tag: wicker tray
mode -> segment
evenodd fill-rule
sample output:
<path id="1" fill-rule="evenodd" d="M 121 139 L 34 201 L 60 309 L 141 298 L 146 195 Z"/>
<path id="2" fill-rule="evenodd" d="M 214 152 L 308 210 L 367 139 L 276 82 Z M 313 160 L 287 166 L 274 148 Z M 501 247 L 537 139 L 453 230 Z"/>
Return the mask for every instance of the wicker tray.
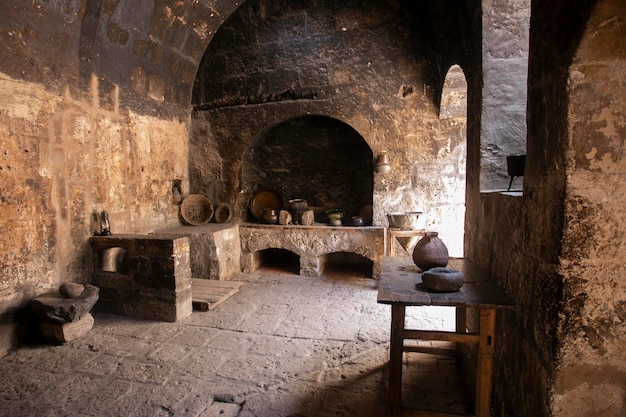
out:
<path id="1" fill-rule="evenodd" d="M 199 194 L 191 194 L 184 199 L 180 207 L 182 219 L 190 225 L 200 225 L 208 223 L 211 219 L 214 212 L 212 202 L 206 197 Z"/>

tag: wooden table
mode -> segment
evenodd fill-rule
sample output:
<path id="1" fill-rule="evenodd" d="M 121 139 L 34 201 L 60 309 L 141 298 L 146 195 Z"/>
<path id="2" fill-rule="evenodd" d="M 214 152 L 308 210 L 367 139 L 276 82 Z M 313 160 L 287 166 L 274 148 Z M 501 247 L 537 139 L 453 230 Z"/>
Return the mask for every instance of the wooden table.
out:
<path id="1" fill-rule="evenodd" d="M 414 347 L 404 346 L 404 340 L 435 340 L 478 345 L 476 372 L 475 417 L 489 417 L 495 335 L 495 323 L 497 310 L 515 309 L 515 302 L 500 287 L 489 281 L 486 273 L 468 260 L 452 259 L 448 267 L 464 271 L 465 283 L 458 292 L 444 293 L 429 292 L 421 282 L 421 274 L 409 256 L 404 257 L 387 257 L 383 259 L 378 292 L 378 302 L 391 305 L 392 312 L 391 319 L 390 361 L 388 394 L 389 416 L 396 417 L 408 414 L 408 410 L 402 408 L 401 401 L 402 371 L 403 351 L 417 351 Z M 456 307 L 456 331 L 440 331 L 409 329 L 405 328 L 405 310 L 407 306 L 449 306 Z M 478 332 L 468 332 L 466 328 L 467 308 L 476 309 L 479 314 Z M 427 411 L 422 412 L 411 410 L 411 416 L 450 416 L 450 414 Z"/>

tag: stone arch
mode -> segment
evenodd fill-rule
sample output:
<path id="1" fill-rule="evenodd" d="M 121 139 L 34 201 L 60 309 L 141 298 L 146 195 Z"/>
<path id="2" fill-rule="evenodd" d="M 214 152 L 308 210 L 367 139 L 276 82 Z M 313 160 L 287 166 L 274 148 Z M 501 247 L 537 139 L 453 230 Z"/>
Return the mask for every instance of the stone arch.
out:
<path id="1" fill-rule="evenodd" d="M 346 122 L 361 134 L 376 156 L 386 150 L 393 168 L 389 175 L 374 175 L 372 218 L 375 225 L 385 225 L 385 213 L 400 210 L 406 205 L 417 211 L 423 204 L 447 207 L 432 213 L 433 227 L 440 229 L 448 224 L 449 210 L 457 201 L 450 201 L 448 191 L 435 193 L 421 182 L 421 167 L 441 171 L 446 177 L 451 153 L 458 150 L 459 134 L 438 119 L 434 85 L 439 78 L 431 38 L 413 24 L 413 18 L 429 20 L 423 13 L 403 15 L 386 2 L 368 2 L 368 7 L 354 9 L 347 5 L 322 2 L 311 5 L 283 1 L 270 4 L 266 2 L 246 2 L 216 33 L 201 59 L 195 82 L 190 140 L 190 187 L 192 191 L 218 195 L 213 199 L 233 205 L 237 219 L 246 219 L 250 192 L 243 182 L 241 161 L 226 160 L 223 155 L 243 155 L 255 136 L 269 125 L 302 115 L 324 115 Z M 456 49 L 445 53 L 445 61 L 463 61 L 458 55 L 468 51 Z M 335 25 L 338 9 L 342 16 L 350 16 L 351 24 Z M 465 9 L 459 9 L 459 18 L 471 20 Z M 449 19 L 433 9 L 428 12 L 439 16 L 438 22 Z M 447 50 L 450 43 L 446 42 L 438 46 Z M 455 225 L 454 230 L 462 229 L 462 225 Z"/>
<path id="2" fill-rule="evenodd" d="M 69 10 L 67 16 L 83 14 L 80 29 L 78 55 L 78 85 L 83 92 L 95 95 L 103 102 L 110 100 L 110 95 L 119 93 L 120 106 L 136 109 L 143 107 L 146 113 L 172 113 L 184 118 L 191 100 L 193 81 L 203 54 L 219 28 L 247 0 L 214 2 L 143 2 L 131 0 L 121 0 L 113 5 L 97 0 L 87 0 L 83 10 Z"/>
<path id="3" fill-rule="evenodd" d="M 268 247 L 266 248 L 257 250 L 256 252 L 249 254 L 253 260 L 258 265 L 256 269 L 260 267 L 266 268 L 270 268 L 273 270 L 278 270 L 297 275 L 300 271 L 301 255 L 289 249 L 277 247 Z"/>

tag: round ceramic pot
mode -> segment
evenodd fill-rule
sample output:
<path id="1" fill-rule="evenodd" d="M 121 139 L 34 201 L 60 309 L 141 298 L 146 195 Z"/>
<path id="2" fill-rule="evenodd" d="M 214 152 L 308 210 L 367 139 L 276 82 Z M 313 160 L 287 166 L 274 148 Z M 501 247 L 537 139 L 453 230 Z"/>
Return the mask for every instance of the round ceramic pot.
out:
<path id="1" fill-rule="evenodd" d="M 352 225 L 355 226 L 359 227 L 364 225 L 364 221 L 362 217 L 360 216 L 353 216 L 352 219 Z"/>
<path id="2" fill-rule="evenodd" d="M 335 210 L 330 210 L 326 211 L 327 216 L 329 219 L 330 220 L 337 219 L 342 220 L 345 214 L 343 210 L 337 209 L 333 209 Z"/>
<path id="3" fill-rule="evenodd" d="M 415 264 L 423 271 L 424 271 L 437 267 L 444 267 L 448 264 L 449 258 L 448 250 L 443 241 L 438 236 L 438 232 L 426 232 L 424 236 L 415 245 L 412 256 Z"/>
<path id="4" fill-rule="evenodd" d="M 301 225 L 302 215 L 307 209 L 308 207 L 308 202 L 304 199 L 293 199 L 289 201 L 289 211 L 293 217 L 293 222 Z"/>
<path id="5" fill-rule="evenodd" d="M 261 217 L 261 219 L 264 223 L 269 224 L 277 224 L 279 215 L 278 214 L 277 210 L 271 209 L 265 209 Z"/>

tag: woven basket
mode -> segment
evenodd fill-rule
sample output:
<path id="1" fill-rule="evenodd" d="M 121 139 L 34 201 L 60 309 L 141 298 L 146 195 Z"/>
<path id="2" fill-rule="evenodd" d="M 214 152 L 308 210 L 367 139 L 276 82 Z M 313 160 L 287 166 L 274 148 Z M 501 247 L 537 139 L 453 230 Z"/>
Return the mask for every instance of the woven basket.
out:
<path id="1" fill-rule="evenodd" d="M 191 194 L 184 199 L 180 207 L 182 219 L 190 225 L 200 225 L 208 223 L 211 219 L 214 212 L 212 202 L 206 197 L 199 194 Z"/>
<path id="2" fill-rule="evenodd" d="M 221 203 L 216 207 L 214 216 L 215 218 L 215 222 L 218 223 L 225 223 L 230 221 L 232 217 L 232 209 L 230 205 L 223 203 Z"/>

